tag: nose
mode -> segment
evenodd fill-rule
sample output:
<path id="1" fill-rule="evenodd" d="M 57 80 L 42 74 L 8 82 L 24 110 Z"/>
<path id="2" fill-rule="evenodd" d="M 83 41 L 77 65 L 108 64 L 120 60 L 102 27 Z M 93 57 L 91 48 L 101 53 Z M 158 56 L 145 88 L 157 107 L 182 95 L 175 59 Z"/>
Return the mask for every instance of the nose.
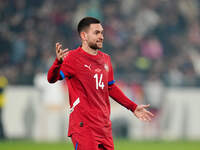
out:
<path id="1" fill-rule="evenodd" d="M 100 34 L 100 39 L 103 40 L 104 39 L 104 35 L 102 34 Z"/>

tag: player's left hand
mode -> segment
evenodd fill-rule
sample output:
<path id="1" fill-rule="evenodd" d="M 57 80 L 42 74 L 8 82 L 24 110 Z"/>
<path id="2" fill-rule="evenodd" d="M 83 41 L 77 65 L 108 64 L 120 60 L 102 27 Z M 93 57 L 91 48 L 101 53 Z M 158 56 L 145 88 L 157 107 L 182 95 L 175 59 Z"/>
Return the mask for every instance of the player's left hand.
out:
<path id="1" fill-rule="evenodd" d="M 137 118 L 143 121 L 151 121 L 154 115 L 149 111 L 145 109 L 147 108 L 151 105 L 149 104 L 147 105 L 138 105 L 135 110 L 134 113 Z"/>

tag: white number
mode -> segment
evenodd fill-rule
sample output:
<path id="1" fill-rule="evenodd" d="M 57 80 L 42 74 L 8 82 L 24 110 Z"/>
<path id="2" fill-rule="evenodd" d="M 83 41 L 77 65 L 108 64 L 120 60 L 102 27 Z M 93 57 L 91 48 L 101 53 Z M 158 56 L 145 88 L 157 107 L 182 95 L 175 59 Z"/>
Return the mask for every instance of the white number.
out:
<path id="1" fill-rule="evenodd" d="M 96 78 L 96 89 L 98 89 L 98 74 L 96 74 L 95 73 L 94 78 Z"/>
<path id="2" fill-rule="evenodd" d="M 102 83 L 103 74 L 100 75 L 100 78 L 98 82 L 98 74 L 95 74 L 94 77 L 96 80 L 96 88 L 98 91 L 99 87 L 102 88 L 103 91 L 104 85 L 103 81 Z"/>
<path id="3" fill-rule="evenodd" d="M 101 74 L 100 77 L 99 83 L 99 87 L 103 88 L 102 89 L 103 91 L 104 85 L 103 81 L 102 83 L 103 74 Z"/>

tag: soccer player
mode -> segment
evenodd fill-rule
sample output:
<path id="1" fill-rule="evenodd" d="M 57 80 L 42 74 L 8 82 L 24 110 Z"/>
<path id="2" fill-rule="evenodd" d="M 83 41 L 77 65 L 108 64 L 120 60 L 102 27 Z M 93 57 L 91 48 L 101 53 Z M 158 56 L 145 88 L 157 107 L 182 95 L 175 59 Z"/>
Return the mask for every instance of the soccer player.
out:
<path id="1" fill-rule="evenodd" d="M 110 117 L 110 107 L 109 96 L 122 105 L 133 112 L 138 119 L 145 121 L 150 121 L 154 115 L 146 109 L 150 105 L 138 105 L 125 96 L 119 88 L 115 84 L 110 56 L 98 50 L 103 47 L 103 42 L 104 38 L 103 33 L 103 27 L 98 19 L 90 17 L 86 17 L 81 20 L 78 25 L 78 32 L 82 42 L 81 46 L 74 50 L 62 49 L 62 45 L 60 43 L 56 43 L 56 58 L 48 73 L 48 82 L 53 83 L 66 77 L 69 92 L 70 110 L 69 125 L 68 136 L 70 136 L 74 145 L 75 150 L 114 150 Z"/>

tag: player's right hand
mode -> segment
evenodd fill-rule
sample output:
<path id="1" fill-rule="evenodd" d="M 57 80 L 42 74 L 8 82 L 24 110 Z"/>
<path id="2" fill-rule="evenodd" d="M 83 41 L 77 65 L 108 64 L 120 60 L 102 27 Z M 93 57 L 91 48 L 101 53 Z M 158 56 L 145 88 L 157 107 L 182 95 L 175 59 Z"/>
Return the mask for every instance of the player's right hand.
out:
<path id="1" fill-rule="evenodd" d="M 61 62 L 63 61 L 65 56 L 69 53 L 69 50 L 67 49 L 62 50 L 62 43 L 61 45 L 58 41 L 56 44 L 56 56 L 60 63 Z"/>

